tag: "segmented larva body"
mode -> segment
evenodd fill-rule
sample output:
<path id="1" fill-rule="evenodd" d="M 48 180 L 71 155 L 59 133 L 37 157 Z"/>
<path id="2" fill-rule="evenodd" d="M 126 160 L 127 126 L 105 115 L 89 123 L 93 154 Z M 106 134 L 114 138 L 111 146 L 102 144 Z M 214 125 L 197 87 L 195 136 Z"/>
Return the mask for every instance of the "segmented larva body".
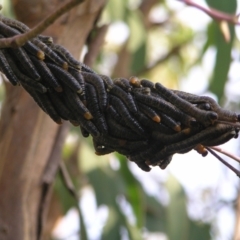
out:
<path id="1" fill-rule="evenodd" d="M 13 85 L 21 85 L 33 98 L 36 102 L 56 123 L 61 124 L 63 120 L 69 121 L 75 126 L 79 126 L 84 137 L 92 136 L 96 155 L 103 155 L 116 151 L 127 156 L 130 160 L 134 162 L 144 171 L 150 171 L 152 166 L 158 165 L 162 170 L 167 167 L 175 153 L 185 153 L 193 149 L 203 156 L 207 155 L 209 146 L 218 145 L 238 136 L 240 125 L 235 123 L 240 121 L 240 115 L 230 111 L 222 109 L 214 100 L 208 97 L 203 97 L 179 91 L 167 89 L 159 83 L 155 84 L 145 78 L 141 80 L 134 76 L 129 78 L 117 78 L 113 80 L 106 75 L 98 74 L 88 66 L 74 59 L 70 52 L 63 47 L 54 43 L 51 37 L 40 35 L 24 44 L 21 48 L 13 49 L 0 49 L 0 69 Z M 0 16 L 0 38 L 11 37 L 30 30 L 27 26 L 17 21 Z"/>

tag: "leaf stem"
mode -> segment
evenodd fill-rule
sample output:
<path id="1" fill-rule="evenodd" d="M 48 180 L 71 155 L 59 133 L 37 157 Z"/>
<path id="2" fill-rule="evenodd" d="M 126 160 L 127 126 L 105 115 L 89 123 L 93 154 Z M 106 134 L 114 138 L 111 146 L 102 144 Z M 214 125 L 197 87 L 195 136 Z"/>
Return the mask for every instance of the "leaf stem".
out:
<path id="1" fill-rule="evenodd" d="M 220 21 L 226 21 L 235 25 L 240 25 L 240 23 L 238 19 L 238 15 L 234 15 L 223 12 L 213 8 L 206 8 L 196 3 L 191 0 L 176 0 L 182 2 L 189 6 L 196 8 L 207 14 L 209 16 L 215 20 Z"/>

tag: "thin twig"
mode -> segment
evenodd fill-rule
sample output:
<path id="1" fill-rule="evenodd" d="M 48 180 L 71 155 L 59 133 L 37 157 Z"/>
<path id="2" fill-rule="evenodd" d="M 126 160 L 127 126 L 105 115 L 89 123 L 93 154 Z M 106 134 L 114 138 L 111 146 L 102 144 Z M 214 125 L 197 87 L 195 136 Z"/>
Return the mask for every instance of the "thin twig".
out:
<path id="1" fill-rule="evenodd" d="M 19 47 L 25 44 L 26 42 L 35 37 L 41 33 L 48 27 L 57 19 L 62 15 L 77 5 L 85 1 L 86 0 L 71 0 L 71 1 L 63 5 L 47 17 L 32 29 L 25 33 L 21 34 L 8 38 L 4 38 L 0 39 L 0 48 L 17 47 Z"/>
<path id="2" fill-rule="evenodd" d="M 209 147 L 212 149 L 227 156 L 240 163 L 240 157 L 236 156 L 229 152 L 219 147 L 215 146 L 213 147 Z"/>
<path id="3" fill-rule="evenodd" d="M 77 193 L 73 183 L 66 167 L 63 161 L 61 161 L 60 164 L 60 170 L 61 176 L 66 187 L 70 194 L 72 195 L 76 202 L 76 205 L 79 216 L 80 222 L 80 231 L 81 239 L 83 240 L 87 240 L 88 238 L 84 221 L 83 217 L 82 212 L 79 206 L 79 197 Z"/>
<path id="4" fill-rule="evenodd" d="M 210 148 L 208 147 L 206 147 L 207 150 L 220 161 L 226 166 L 230 169 L 239 177 L 240 177 L 240 172 L 239 170 L 235 168 L 223 159 L 216 153 Z"/>
<path id="5" fill-rule="evenodd" d="M 182 2 L 189 6 L 196 8 L 202 11 L 208 15 L 212 18 L 218 21 L 226 21 L 235 25 L 240 25 L 240 23 L 237 15 L 233 15 L 226 13 L 223 12 L 216 9 L 210 8 L 209 9 L 202 7 L 204 6 L 199 5 L 196 3 L 190 0 L 176 0 Z"/>

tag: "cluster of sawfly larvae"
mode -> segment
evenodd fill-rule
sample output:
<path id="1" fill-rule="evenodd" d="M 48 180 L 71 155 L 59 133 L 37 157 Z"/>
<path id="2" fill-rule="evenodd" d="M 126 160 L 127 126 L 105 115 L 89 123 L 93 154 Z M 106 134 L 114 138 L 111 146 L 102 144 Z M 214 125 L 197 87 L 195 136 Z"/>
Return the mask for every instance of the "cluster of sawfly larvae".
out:
<path id="1" fill-rule="evenodd" d="M 174 153 L 185 153 L 194 149 L 204 156 L 208 153 L 206 147 L 218 145 L 238 136 L 238 127 L 227 124 L 231 122 L 238 122 L 240 118 L 237 114 L 221 108 L 213 99 L 203 96 L 198 96 L 180 91 L 170 90 L 159 83 L 155 84 L 146 79 L 140 80 L 136 77 L 111 79 L 107 76 L 98 74 L 82 63 L 75 60 L 67 50 L 61 46 L 53 43 L 52 37 L 40 35 L 21 47 L 12 49 L 10 48 L 0 49 L 0 69 L 13 85 L 21 85 L 33 98 L 36 102 L 56 123 L 61 124 L 63 120 L 69 120 L 74 126 L 79 126 L 84 137 L 92 136 L 95 150 L 97 155 L 102 155 L 116 151 L 127 156 L 129 160 L 134 161 L 143 171 L 150 171 L 150 166 L 160 166 L 163 170 L 170 162 Z M 11 37 L 30 30 L 27 26 L 15 20 L 0 16 L 0 38 Z"/>

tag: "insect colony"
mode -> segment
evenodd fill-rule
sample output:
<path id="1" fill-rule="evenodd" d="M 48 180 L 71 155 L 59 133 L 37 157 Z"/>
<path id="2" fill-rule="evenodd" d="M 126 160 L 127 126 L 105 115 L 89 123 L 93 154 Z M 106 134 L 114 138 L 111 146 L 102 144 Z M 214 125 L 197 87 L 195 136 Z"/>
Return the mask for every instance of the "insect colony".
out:
<path id="1" fill-rule="evenodd" d="M 144 171 L 151 171 L 150 166 L 159 166 L 163 169 L 167 167 L 175 153 L 185 153 L 194 149 L 204 156 L 208 154 L 209 147 L 218 145 L 226 142 L 232 138 L 238 137 L 240 115 L 223 109 L 211 98 L 198 96 L 184 92 L 167 89 L 159 83 L 155 84 L 148 80 L 139 80 L 136 76 L 129 79 L 119 78 L 113 80 L 107 76 L 98 74 L 82 63 L 75 60 L 67 50 L 61 46 L 54 44 L 51 37 L 40 35 L 21 47 L 13 49 L 0 49 L 0 69 L 13 85 L 21 85 L 33 98 L 36 102 L 56 123 L 61 124 L 63 120 L 69 120 L 74 126 L 79 126 L 84 137 L 92 136 L 94 147 L 97 155 L 103 155 L 116 151 L 128 157 L 128 159 L 134 162 Z M 27 26 L 17 21 L 1 16 L 0 26 L 1 38 L 14 36 L 29 30 Z"/>

